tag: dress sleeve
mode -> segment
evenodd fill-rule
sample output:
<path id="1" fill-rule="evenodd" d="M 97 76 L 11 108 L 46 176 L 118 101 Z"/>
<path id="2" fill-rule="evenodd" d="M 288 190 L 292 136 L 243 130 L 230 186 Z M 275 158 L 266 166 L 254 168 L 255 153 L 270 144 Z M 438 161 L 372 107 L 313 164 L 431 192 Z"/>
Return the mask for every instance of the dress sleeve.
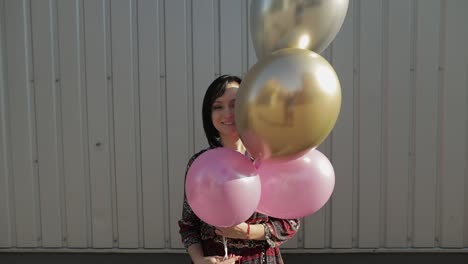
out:
<path id="1" fill-rule="evenodd" d="M 183 243 L 186 249 L 192 244 L 201 243 L 200 229 L 200 225 L 201 221 L 197 215 L 193 211 L 188 203 L 184 189 L 184 198 L 182 212 L 182 217 L 178 222 L 179 228 L 179 232 L 181 236 L 182 243 Z M 201 151 L 197 153 L 189 160 L 185 174 L 185 178 L 187 176 L 187 172 L 194 161 L 200 154 L 205 151 Z"/>
<path id="2" fill-rule="evenodd" d="M 270 247 L 274 247 L 278 246 L 292 238 L 297 232 L 300 226 L 300 222 L 299 219 L 281 219 L 270 217 L 269 216 L 269 220 L 263 224 L 265 229 L 265 234 L 266 240 L 270 246 Z"/>
<path id="3" fill-rule="evenodd" d="M 190 207 L 188 203 L 186 198 L 184 197 L 183 207 L 182 214 L 182 218 L 178 221 L 179 227 L 179 232 L 181 236 L 182 243 L 183 243 L 186 249 L 192 244 L 201 243 L 200 228 L 200 220 L 195 214 Z"/>

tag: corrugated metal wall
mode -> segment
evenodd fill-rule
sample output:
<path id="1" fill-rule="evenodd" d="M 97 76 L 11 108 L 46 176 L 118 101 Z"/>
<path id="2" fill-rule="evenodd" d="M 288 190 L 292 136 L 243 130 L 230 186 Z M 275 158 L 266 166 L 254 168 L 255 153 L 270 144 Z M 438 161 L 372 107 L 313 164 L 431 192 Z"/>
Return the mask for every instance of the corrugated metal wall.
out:
<path id="1" fill-rule="evenodd" d="M 138 249 L 169 251 L 181 248 L 177 224 L 181 211 L 185 165 L 192 153 L 206 146 L 201 123 L 201 103 L 204 92 L 211 80 L 223 73 L 244 75 L 256 60 L 248 29 L 249 0 L 66 0 L 0 0 L 1 57 L 0 86 L 0 250 L 39 249 L 51 250 Z M 330 137 L 319 148 L 332 159 L 336 172 L 336 187 L 330 202 L 317 213 L 304 219 L 300 233 L 284 247 L 314 252 L 347 250 L 356 251 L 370 249 L 403 251 L 425 249 L 453 248 L 464 251 L 468 246 L 467 106 L 468 92 L 468 0 L 351 0 L 346 20 L 338 36 L 323 55 L 333 63 L 342 83 L 343 103 L 340 117 Z"/>

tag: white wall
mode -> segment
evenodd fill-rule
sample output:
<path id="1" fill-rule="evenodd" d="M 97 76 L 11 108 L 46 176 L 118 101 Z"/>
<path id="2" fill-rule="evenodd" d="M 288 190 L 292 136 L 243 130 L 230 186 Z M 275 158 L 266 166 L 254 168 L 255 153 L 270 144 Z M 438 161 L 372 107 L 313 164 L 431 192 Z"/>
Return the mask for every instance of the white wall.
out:
<path id="1" fill-rule="evenodd" d="M 0 251 L 43 249 L 48 251 L 73 250 L 82 252 L 102 249 L 165 252 L 180 249 L 177 221 L 181 213 L 185 165 L 192 153 L 206 146 L 201 121 L 201 102 L 205 89 L 216 76 L 227 73 L 243 76 L 256 61 L 248 30 L 248 11 L 251 0 L 67 0 L 0 0 L 0 45 L 1 49 L 0 94 Z M 336 173 L 336 186 L 331 200 L 321 211 L 306 218 L 298 235 L 284 247 L 310 252 L 385 250 L 400 252 L 417 251 L 465 251 L 468 247 L 468 178 L 466 169 L 468 144 L 467 138 L 468 60 L 468 0 L 351 0 L 346 21 L 334 42 L 323 54 L 333 65 L 342 83 L 343 102 L 340 117 L 331 135 L 319 148 L 332 160 Z"/>

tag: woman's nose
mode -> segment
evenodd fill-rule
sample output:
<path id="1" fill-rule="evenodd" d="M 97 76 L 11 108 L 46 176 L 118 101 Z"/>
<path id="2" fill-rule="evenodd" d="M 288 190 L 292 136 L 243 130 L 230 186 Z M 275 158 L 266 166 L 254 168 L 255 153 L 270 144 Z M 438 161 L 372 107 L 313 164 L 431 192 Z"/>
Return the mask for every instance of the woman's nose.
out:
<path id="1" fill-rule="evenodd" d="M 225 109 L 227 110 L 223 111 L 226 113 L 223 113 L 227 116 L 235 115 L 234 114 L 234 107 L 227 107 Z"/>

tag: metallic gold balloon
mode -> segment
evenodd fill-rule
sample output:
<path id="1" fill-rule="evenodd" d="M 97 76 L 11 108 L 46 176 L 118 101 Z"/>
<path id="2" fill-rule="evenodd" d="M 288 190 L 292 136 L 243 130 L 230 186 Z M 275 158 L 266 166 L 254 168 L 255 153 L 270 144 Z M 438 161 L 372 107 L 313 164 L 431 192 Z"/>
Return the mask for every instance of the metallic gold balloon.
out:
<path id="1" fill-rule="evenodd" d="M 341 86 L 337 75 L 332 66 L 320 55 L 308 50 L 293 48 L 287 48 L 275 52 L 253 66 L 247 73 L 241 84 L 236 97 L 235 113 L 236 125 L 241 139 L 247 149 L 254 158 L 261 159 L 288 159 L 301 154 L 317 146 L 326 139 L 336 123 L 341 107 Z"/>
<path id="2" fill-rule="evenodd" d="M 344 21 L 350 0 L 255 0 L 251 2 L 250 25 L 250 32 L 258 60 L 268 55 L 272 52 L 284 48 L 297 48 L 308 49 L 317 53 L 321 53 L 333 41 L 340 29 Z"/>

